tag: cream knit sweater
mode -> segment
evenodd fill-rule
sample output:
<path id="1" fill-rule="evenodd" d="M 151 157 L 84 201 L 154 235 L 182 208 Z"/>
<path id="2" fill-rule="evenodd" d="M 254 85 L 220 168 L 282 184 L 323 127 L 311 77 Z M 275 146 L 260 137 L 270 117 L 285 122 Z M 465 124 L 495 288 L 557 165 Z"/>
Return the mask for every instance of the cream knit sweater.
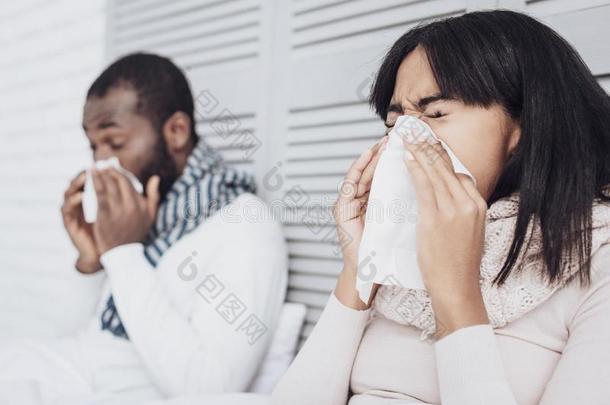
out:
<path id="1" fill-rule="evenodd" d="M 571 283 L 556 292 L 542 304 L 515 321 L 494 329 L 489 324 L 472 326 L 460 329 L 431 344 L 420 340 L 420 330 L 412 326 L 398 324 L 368 310 L 360 311 L 345 306 L 332 294 L 315 328 L 273 393 L 273 405 L 329 405 L 432 404 L 455 405 L 532 405 L 600 405 L 610 403 L 610 245 L 604 245 L 593 256 L 591 275 L 592 285 L 582 289 L 578 282 Z"/>

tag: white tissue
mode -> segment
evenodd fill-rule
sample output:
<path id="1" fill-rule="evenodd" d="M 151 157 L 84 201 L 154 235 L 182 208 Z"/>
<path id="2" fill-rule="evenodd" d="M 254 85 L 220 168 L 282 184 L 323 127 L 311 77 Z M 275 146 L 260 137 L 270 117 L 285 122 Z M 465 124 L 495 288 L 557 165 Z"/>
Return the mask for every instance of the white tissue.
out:
<path id="1" fill-rule="evenodd" d="M 96 221 L 97 215 L 97 198 L 93 183 L 90 169 L 87 169 L 82 202 L 83 211 L 85 220 L 88 223 L 92 223 Z M 111 167 L 126 175 L 137 192 L 141 194 L 143 193 L 143 187 L 135 175 L 121 167 L 120 163 L 117 157 L 112 157 L 108 159 L 96 161 L 93 165 L 99 170 Z"/>
<path id="2" fill-rule="evenodd" d="M 425 289 L 417 263 L 416 250 L 416 240 L 417 204 L 415 190 L 403 159 L 406 150 L 401 139 L 408 134 L 417 137 L 431 136 L 439 140 L 442 146 L 448 153 L 456 173 L 462 173 L 471 177 L 476 185 L 476 180 L 444 142 L 438 138 L 425 122 L 413 116 L 404 115 L 399 117 L 389 134 L 386 149 L 382 151 L 375 170 L 370 190 L 364 229 L 358 252 L 358 268 L 356 287 L 363 302 L 368 303 L 373 284 L 396 285 L 406 288 Z"/>

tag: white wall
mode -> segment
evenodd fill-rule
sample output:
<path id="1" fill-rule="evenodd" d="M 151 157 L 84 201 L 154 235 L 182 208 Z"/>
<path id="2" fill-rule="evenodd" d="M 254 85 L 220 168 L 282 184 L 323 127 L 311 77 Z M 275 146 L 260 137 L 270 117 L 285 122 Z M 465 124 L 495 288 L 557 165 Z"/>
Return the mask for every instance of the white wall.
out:
<path id="1" fill-rule="evenodd" d="M 90 155 L 81 126 L 81 114 L 86 88 L 103 67 L 105 36 L 105 1 L 58 0 L 54 1 L 26 0 L 0 3 L 0 138 L 0 294 L 0 336 L 37 335 L 53 335 L 73 330 L 94 303 L 99 277 L 82 277 L 73 269 L 74 253 L 61 222 L 60 207 L 69 180 L 90 161 Z"/>

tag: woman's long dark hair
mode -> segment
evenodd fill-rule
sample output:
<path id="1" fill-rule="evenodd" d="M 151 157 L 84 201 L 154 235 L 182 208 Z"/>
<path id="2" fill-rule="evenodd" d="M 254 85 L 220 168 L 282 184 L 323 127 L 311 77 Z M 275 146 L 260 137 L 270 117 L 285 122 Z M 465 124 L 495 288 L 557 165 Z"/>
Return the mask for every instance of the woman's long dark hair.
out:
<path id="1" fill-rule="evenodd" d="M 494 283 L 502 285 L 514 266 L 525 240 L 528 222 L 532 216 L 539 218 L 542 237 L 542 251 L 548 282 L 553 283 L 561 277 L 564 251 L 572 261 L 573 251 L 577 250 L 581 285 L 590 283 L 592 204 L 595 197 L 607 203 L 610 199 L 603 190 L 610 182 L 610 99 L 576 51 L 553 30 L 527 15 L 507 10 L 473 12 L 416 26 L 397 40 L 385 56 L 372 87 L 370 104 L 384 121 L 394 89 L 398 66 L 416 46 L 421 45 L 425 50 L 440 91 L 469 105 L 488 107 L 496 103 L 503 106 L 508 115 L 520 123 L 521 136 L 513 154 L 509 159 L 488 202 L 488 206 L 515 191 L 519 192 L 520 200 L 515 231 L 508 256 Z"/>

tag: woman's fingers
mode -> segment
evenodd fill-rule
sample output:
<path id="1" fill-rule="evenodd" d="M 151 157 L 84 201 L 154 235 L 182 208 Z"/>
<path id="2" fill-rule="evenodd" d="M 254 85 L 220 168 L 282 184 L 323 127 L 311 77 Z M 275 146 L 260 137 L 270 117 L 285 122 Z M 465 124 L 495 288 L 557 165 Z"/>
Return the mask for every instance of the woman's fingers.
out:
<path id="1" fill-rule="evenodd" d="M 361 210 L 362 206 L 360 200 L 356 199 L 353 199 L 340 204 L 336 204 L 333 208 L 333 215 L 337 224 L 342 224 L 352 220 L 361 216 Z"/>
<path id="2" fill-rule="evenodd" d="M 434 173 L 439 175 L 444 181 L 455 203 L 461 206 L 472 203 L 472 200 L 469 194 L 464 188 L 456 173 L 448 153 L 439 142 L 435 144 L 431 145 L 429 154 L 432 160 L 437 160 L 437 164 L 433 164 Z"/>
<path id="3" fill-rule="evenodd" d="M 360 156 L 352 163 L 339 187 L 338 201 L 343 202 L 353 199 L 356 194 L 356 186 L 362 175 L 362 173 L 371 159 L 372 155 L 370 148 L 362 152 Z"/>
<path id="4" fill-rule="evenodd" d="M 358 194 L 358 185 L 360 182 L 363 174 L 378 147 L 381 142 L 381 140 L 372 147 L 364 150 L 358 158 L 352 163 L 339 187 L 339 192 L 338 201 L 343 203 L 352 199 Z"/>
<path id="5" fill-rule="evenodd" d="M 473 202 L 480 211 L 485 212 L 487 208 L 487 203 L 478 190 L 472 178 L 466 174 L 460 173 L 456 173 L 448 153 L 440 143 L 433 145 L 434 151 L 448 164 L 435 166 L 435 168 L 445 181 L 452 195 L 454 201 L 457 206 L 463 208 L 468 208 Z"/>
<path id="6" fill-rule="evenodd" d="M 403 137 L 403 143 L 405 147 L 405 158 L 403 159 L 408 169 L 416 194 L 417 204 L 421 212 L 427 209 L 436 210 L 438 205 L 435 190 L 431 181 L 429 180 L 428 175 L 424 167 L 426 165 L 425 161 L 420 154 L 416 155 L 417 149 L 423 147 L 419 144 L 411 144 Z"/>
<path id="7" fill-rule="evenodd" d="M 468 189 L 464 189 L 464 184 L 455 172 L 449 155 L 440 142 L 435 142 L 431 141 L 417 144 L 412 144 L 406 143 L 405 145 L 413 154 L 422 167 L 434 191 L 438 209 L 448 212 L 458 207 L 466 207 L 471 204 L 478 193 L 474 184 Z"/>
<path id="8" fill-rule="evenodd" d="M 464 174 L 457 174 L 458 178 L 462 185 L 464 189 L 468 194 L 473 202 L 477 205 L 480 213 L 484 215 L 487 210 L 488 206 L 487 202 L 483 196 L 480 193 L 472 179 L 468 176 Z"/>
<path id="9" fill-rule="evenodd" d="M 358 188 L 357 196 L 364 195 L 370 188 L 375 170 L 378 162 L 381 156 L 383 150 L 388 141 L 388 136 L 386 135 L 376 144 L 372 148 L 373 153 L 373 157 L 367 165 L 362 175 L 359 183 Z"/>

